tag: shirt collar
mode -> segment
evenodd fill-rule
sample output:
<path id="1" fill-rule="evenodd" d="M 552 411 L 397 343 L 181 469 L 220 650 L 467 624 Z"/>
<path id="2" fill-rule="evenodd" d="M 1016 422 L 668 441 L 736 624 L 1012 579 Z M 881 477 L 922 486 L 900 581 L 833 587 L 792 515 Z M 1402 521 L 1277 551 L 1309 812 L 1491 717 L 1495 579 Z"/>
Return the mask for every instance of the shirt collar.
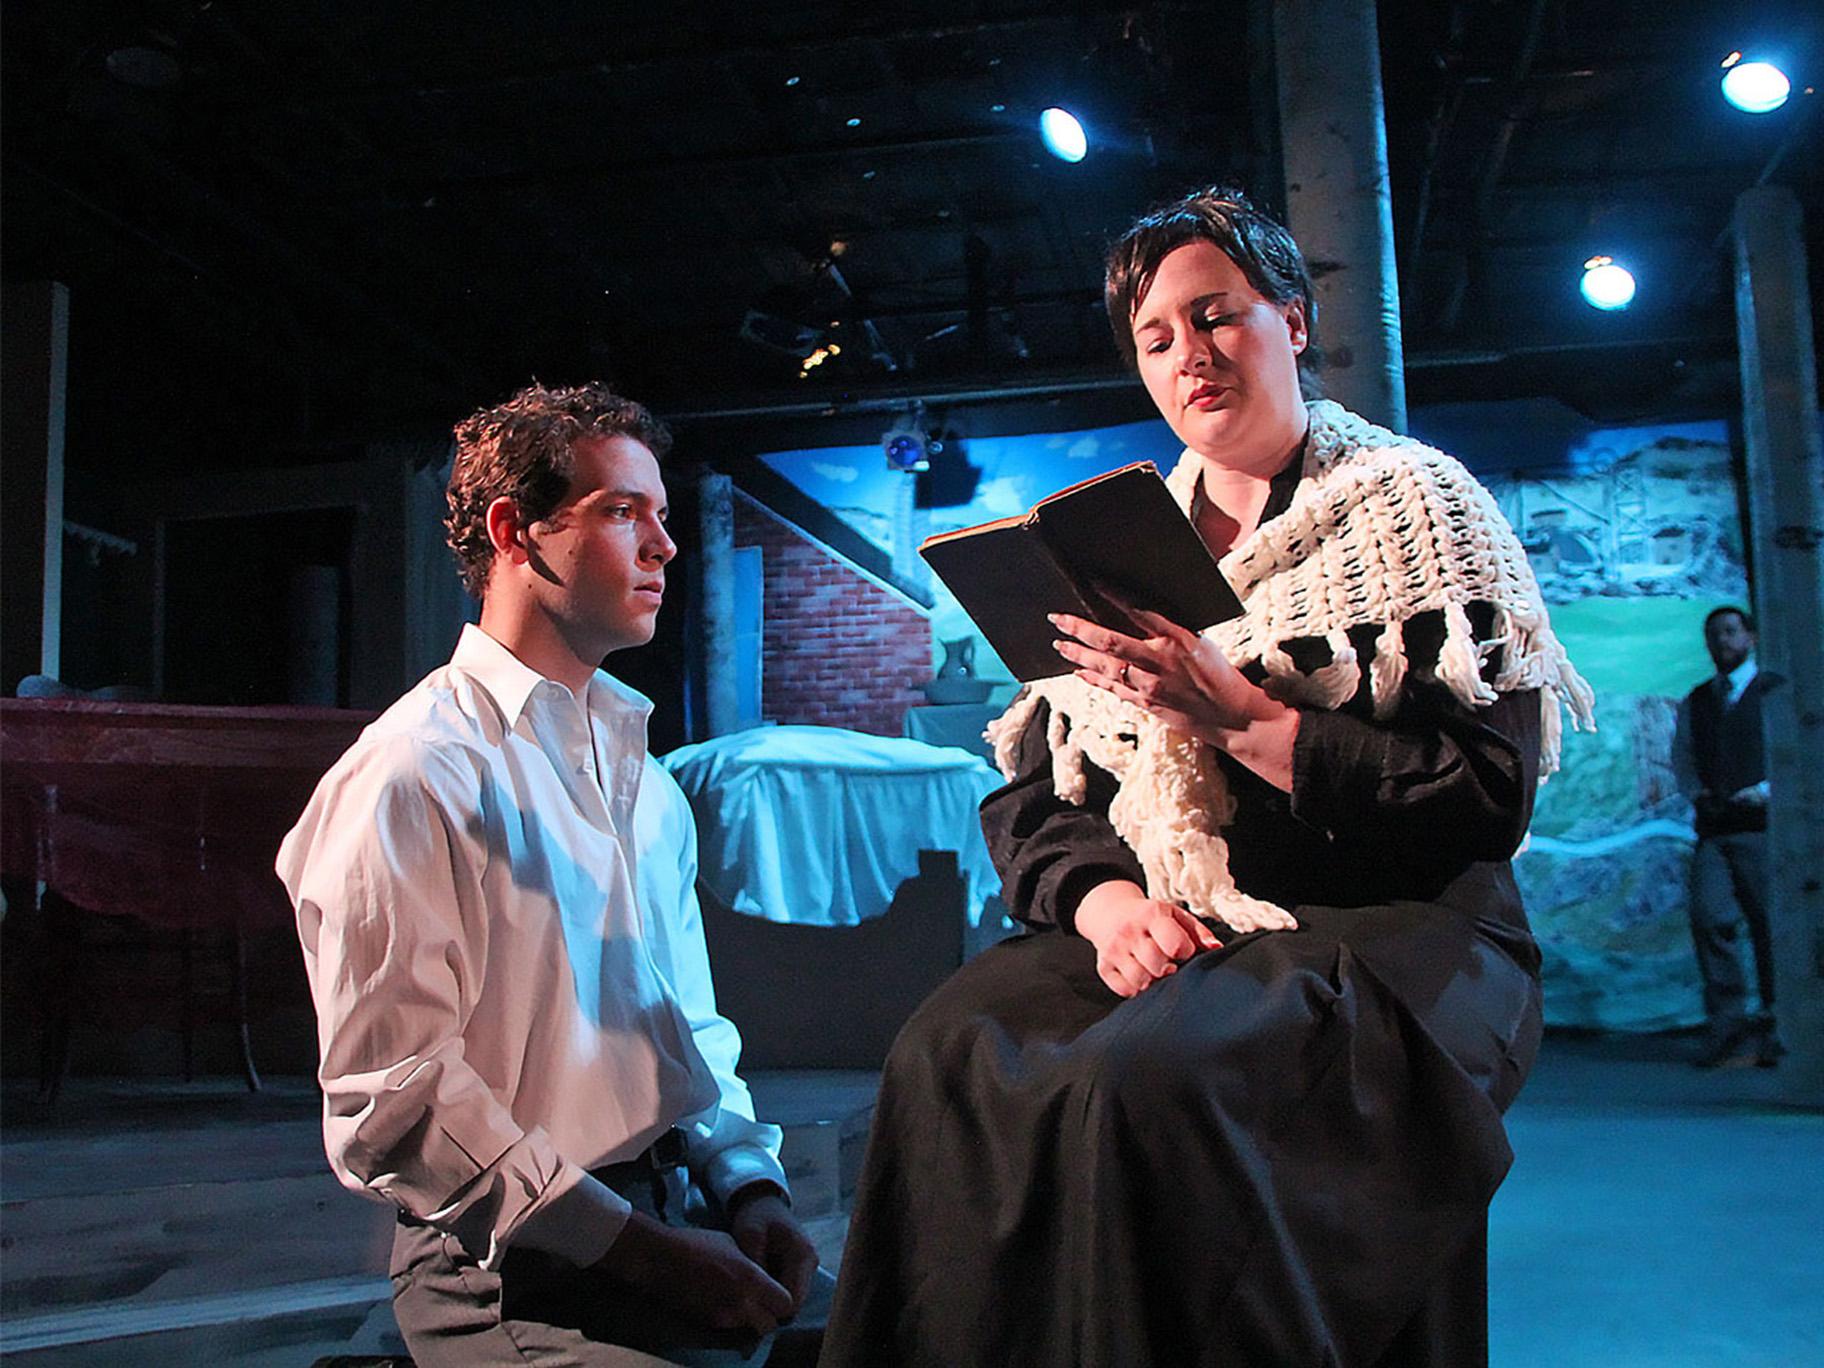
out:
<path id="1" fill-rule="evenodd" d="M 1726 681 L 1726 690 L 1730 697 L 1738 696 L 1758 674 L 1758 667 L 1754 657 L 1751 653 L 1744 661 L 1733 670 L 1721 677 Z"/>
<path id="2" fill-rule="evenodd" d="M 531 696 L 548 678 L 526 664 L 478 625 L 465 624 L 450 663 L 476 679 L 502 710 L 510 729 L 517 725 Z M 585 702 L 589 712 L 605 715 L 635 714 L 644 722 L 654 705 L 643 695 L 599 669 L 592 676 Z"/>

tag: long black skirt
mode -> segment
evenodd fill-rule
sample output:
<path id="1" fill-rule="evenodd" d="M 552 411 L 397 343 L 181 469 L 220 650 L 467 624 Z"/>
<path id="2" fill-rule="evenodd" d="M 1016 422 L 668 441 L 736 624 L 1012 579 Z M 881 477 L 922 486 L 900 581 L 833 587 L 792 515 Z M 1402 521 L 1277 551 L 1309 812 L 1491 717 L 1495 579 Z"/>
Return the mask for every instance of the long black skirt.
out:
<path id="1" fill-rule="evenodd" d="M 1487 1205 L 1512 1161 L 1501 1118 L 1529 1070 L 1541 1031 L 1536 949 L 1523 929 L 1416 902 L 1364 909 L 1298 908 L 1301 930 L 1238 936 L 1132 999 L 1117 998 L 1096 977 L 1093 946 L 1073 934 L 1035 934 L 1001 944 L 964 967 L 917 1011 L 892 1049 L 883 1083 L 821 1363 L 826 1367 L 1133 1368 L 1234 1364 L 1262 1368 L 1426 1362 L 1465 1342 L 1485 1350 L 1485 1291 L 1450 1314 L 1484 1317 L 1463 1335 L 1436 1324 L 1439 1289 L 1482 1255 Z"/>

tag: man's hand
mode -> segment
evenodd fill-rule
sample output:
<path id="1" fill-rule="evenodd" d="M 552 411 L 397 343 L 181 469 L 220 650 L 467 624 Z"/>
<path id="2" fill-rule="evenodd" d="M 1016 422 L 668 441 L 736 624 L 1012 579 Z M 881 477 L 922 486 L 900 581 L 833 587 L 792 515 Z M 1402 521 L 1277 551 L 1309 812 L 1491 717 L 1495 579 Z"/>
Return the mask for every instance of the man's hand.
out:
<path id="1" fill-rule="evenodd" d="M 1075 929 L 1097 947 L 1097 974 L 1110 989 L 1122 997 L 1133 997 L 1160 979 L 1176 972 L 1178 965 L 1203 950 L 1217 949 L 1221 943 L 1205 923 L 1176 904 L 1149 899 L 1138 885 L 1123 880 L 1099 884 L 1080 902 L 1075 915 Z"/>
<path id="2" fill-rule="evenodd" d="M 642 1290 L 677 1311 L 715 1329 L 750 1331 L 757 1335 L 770 1334 L 797 1309 L 795 1295 L 743 1251 L 729 1234 L 701 1229 L 671 1227 L 636 1211 L 596 1267 L 616 1280 Z"/>
<path id="3" fill-rule="evenodd" d="M 1742 787 L 1730 796 L 1729 801 L 1731 805 L 1749 809 L 1764 809 L 1768 806 L 1769 794 L 1759 783 Z"/>
<path id="4" fill-rule="evenodd" d="M 817 1252 L 785 1200 L 772 1184 L 763 1182 L 748 1185 L 734 1193 L 728 1204 L 729 1232 L 739 1248 L 790 1293 L 794 1315 L 803 1304 L 819 1264 Z"/>

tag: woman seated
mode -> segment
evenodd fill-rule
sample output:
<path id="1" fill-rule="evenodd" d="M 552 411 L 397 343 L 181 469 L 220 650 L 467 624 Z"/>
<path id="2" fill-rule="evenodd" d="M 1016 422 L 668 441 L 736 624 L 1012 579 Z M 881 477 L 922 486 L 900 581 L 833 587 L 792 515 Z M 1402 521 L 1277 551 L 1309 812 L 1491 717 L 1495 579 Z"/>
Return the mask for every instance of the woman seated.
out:
<path id="1" fill-rule="evenodd" d="M 1068 616 L 1054 620 L 1071 673 L 1027 689 L 991 731 L 1007 784 L 983 802 L 983 822 L 1011 909 L 1033 932 L 985 952 L 940 989 L 908 1024 L 889 1058 L 822 1363 L 1031 1368 L 1467 1364 L 1486 1357 L 1485 1208 L 1512 1160 L 1501 1118 L 1531 1066 L 1540 1031 L 1539 961 L 1510 870 L 1540 774 L 1556 766 L 1561 701 L 1587 722 L 1591 697 L 1555 639 L 1522 549 L 1491 498 L 1455 460 L 1301 392 L 1314 312 L 1307 267 L 1288 233 L 1233 191 L 1209 189 L 1139 221 L 1110 252 L 1105 298 L 1119 344 L 1186 450 L 1168 483 L 1240 596 L 1245 614 L 1200 635 L 1144 612 L 1132 637 Z"/>

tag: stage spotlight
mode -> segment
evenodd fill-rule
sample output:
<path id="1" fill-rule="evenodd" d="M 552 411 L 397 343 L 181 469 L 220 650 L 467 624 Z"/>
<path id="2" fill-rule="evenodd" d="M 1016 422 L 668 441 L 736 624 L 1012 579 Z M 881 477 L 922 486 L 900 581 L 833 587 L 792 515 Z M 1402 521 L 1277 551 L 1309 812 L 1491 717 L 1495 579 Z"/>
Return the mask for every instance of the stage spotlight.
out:
<path id="1" fill-rule="evenodd" d="M 1636 283 L 1632 274 L 1608 256 L 1595 256 L 1586 261 L 1581 286 L 1582 295 L 1591 306 L 1606 311 L 1626 309 L 1636 295 Z"/>
<path id="2" fill-rule="evenodd" d="M 927 435 L 922 429 L 922 424 L 915 418 L 909 421 L 898 423 L 882 436 L 882 446 L 889 469 L 905 472 L 923 472 L 929 470 L 930 460 Z"/>
<path id="3" fill-rule="evenodd" d="M 1791 80 L 1777 67 L 1765 61 L 1747 61 L 1729 65 L 1721 83 L 1722 93 L 1729 103 L 1745 112 L 1756 114 L 1772 112 L 1786 103 L 1791 93 Z"/>
<path id="4" fill-rule="evenodd" d="M 1062 108 L 1052 107 L 1043 111 L 1039 121 L 1041 134 L 1046 147 L 1053 155 L 1067 162 L 1075 163 L 1083 160 L 1087 151 L 1087 139 L 1085 130 L 1077 118 Z"/>

